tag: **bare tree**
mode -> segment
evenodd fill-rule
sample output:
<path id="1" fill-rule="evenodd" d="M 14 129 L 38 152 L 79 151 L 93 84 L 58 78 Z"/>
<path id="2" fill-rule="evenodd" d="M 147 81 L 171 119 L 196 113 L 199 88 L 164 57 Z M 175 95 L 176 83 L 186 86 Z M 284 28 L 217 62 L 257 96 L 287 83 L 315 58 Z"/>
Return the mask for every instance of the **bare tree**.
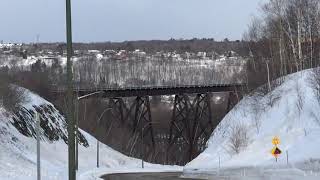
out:
<path id="1" fill-rule="evenodd" d="M 297 81 L 295 84 L 295 90 L 297 97 L 296 106 L 299 113 L 299 116 L 303 108 L 304 102 L 304 98 L 302 90 L 300 85 Z"/>
<path id="2" fill-rule="evenodd" d="M 3 107 L 8 111 L 14 113 L 18 111 L 20 106 L 24 103 L 27 102 L 27 98 L 25 94 L 25 90 L 24 89 L 11 84 L 8 76 L 6 76 L 2 74 L 0 78 L 0 101 Z"/>
<path id="3" fill-rule="evenodd" d="M 229 138 L 229 149 L 230 153 L 235 154 L 239 154 L 242 150 L 248 146 L 249 141 L 248 128 L 246 125 L 242 124 L 236 124 L 232 126 L 231 125 L 231 130 Z"/>
<path id="4" fill-rule="evenodd" d="M 249 41 L 249 48 L 252 53 L 252 59 L 255 61 L 249 61 L 253 64 L 254 70 L 261 71 L 259 68 L 267 59 L 270 63 L 270 79 L 274 80 L 285 75 L 306 69 L 315 67 L 319 65 L 320 53 L 319 43 L 320 33 L 320 0 L 270 0 L 262 6 L 263 15 L 258 22 L 255 18 L 249 28 L 248 32 L 245 38 Z M 255 77 L 255 81 L 265 80 L 259 85 L 267 83 L 267 78 L 260 78 Z"/>

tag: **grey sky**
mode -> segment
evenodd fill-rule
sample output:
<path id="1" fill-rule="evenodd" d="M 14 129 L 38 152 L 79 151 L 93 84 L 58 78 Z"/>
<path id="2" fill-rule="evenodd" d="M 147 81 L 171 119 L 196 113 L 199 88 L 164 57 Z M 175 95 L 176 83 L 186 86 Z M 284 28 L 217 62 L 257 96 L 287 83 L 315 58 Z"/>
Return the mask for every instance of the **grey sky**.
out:
<path id="1" fill-rule="evenodd" d="M 250 20 L 253 15 L 258 13 L 258 8 L 262 0 L 72 0 L 73 10 L 73 31 L 74 41 L 82 42 L 135 40 L 146 39 L 155 39 L 186 38 L 201 37 L 220 39 L 227 37 L 231 39 L 241 39 L 241 35 L 245 31 Z M 32 42 L 36 41 L 37 34 L 40 34 L 40 42 L 60 42 L 65 41 L 65 0 L 0 0 L 0 40 L 7 42 Z"/>

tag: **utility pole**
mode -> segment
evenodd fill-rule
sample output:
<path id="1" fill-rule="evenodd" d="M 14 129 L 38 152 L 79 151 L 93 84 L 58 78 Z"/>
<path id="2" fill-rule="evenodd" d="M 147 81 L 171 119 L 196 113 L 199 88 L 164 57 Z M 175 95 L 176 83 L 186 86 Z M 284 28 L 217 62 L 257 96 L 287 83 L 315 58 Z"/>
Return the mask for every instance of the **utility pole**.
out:
<path id="1" fill-rule="evenodd" d="M 144 136 L 143 135 L 144 127 L 141 132 L 142 148 L 142 159 L 141 157 L 142 161 L 142 168 L 144 168 Z"/>
<path id="2" fill-rule="evenodd" d="M 78 154 L 79 152 L 78 150 L 79 146 L 78 148 L 79 143 L 78 141 L 78 137 L 79 133 L 78 135 L 79 119 L 79 102 L 78 95 L 77 93 L 77 97 L 75 101 L 75 167 L 77 171 L 78 169 L 79 163 L 78 158 Z"/>
<path id="3" fill-rule="evenodd" d="M 96 165 L 98 169 L 99 167 L 99 153 L 100 149 L 99 146 L 99 141 L 97 138 L 97 163 L 96 161 L 97 165 Z"/>
<path id="4" fill-rule="evenodd" d="M 68 133 L 68 156 L 69 180 L 76 180 L 75 159 L 75 122 L 73 116 L 74 105 L 73 102 L 73 83 L 72 64 L 71 60 L 72 54 L 72 31 L 71 10 L 71 0 L 66 0 L 66 21 L 67 51 L 67 81 L 68 85 L 67 96 L 67 107 L 68 107 L 67 111 Z"/>
<path id="5" fill-rule="evenodd" d="M 37 144 L 37 180 L 41 180 L 41 166 L 40 162 L 41 164 L 40 159 L 40 120 L 39 115 L 40 114 L 36 113 L 36 128 Z"/>
<path id="6" fill-rule="evenodd" d="M 100 149 L 99 144 L 98 135 L 97 136 L 97 152 L 96 157 L 97 155 L 96 161 L 97 159 L 96 165 L 98 169 L 100 165 L 100 161 L 99 157 L 100 159 L 99 153 L 100 155 Z M 112 108 L 106 108 L 101 114 L 97 122 L 97 126 L 98 124 L 99 125 L 102 118 L 104 114 L 108 111 L 112 110 Z M 97 134 L 98 134 L 99 134 L 98 132 L 98 125 L 97 127 Z"/>

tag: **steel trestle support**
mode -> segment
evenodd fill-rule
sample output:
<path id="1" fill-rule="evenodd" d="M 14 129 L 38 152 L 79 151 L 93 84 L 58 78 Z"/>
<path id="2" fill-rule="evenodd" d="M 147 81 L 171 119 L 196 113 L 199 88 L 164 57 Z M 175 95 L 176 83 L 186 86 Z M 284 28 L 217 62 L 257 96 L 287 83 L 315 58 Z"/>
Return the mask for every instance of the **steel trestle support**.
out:
<path id="1" fill-rule="evenodd" d="M 191 102 L 188 96 L 183 94 L 177 95 L 175 97 L 173 108 L 172 118 L 170 128 L 170 132 L 169 143 L 167 151 L 167 163 L 169 159 L 175 163 L 181 165 L 183 165 L 190 161 L 201 152 L 204 148 L 206 142 L 209 138 L 214 128 L 212 120 L 211 97 L 210 93 L 204 94 L 197 94 Z"/>

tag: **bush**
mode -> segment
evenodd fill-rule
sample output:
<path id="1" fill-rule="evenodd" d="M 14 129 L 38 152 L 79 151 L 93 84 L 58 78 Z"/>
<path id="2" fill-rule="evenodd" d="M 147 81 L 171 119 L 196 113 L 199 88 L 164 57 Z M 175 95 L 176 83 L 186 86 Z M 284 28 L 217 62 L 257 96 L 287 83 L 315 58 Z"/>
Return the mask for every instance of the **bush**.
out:
<path id="1" fill-rule="evenodd" d="M 10 84 L 8 79 L 3 77 L 0 80 L 0 104 L 8 111 L 13 113 L 17 111 L 21 105 L 23 103 L 27 102 L 27 99 L 25 95 L 25 90 L 21 88 Z"/>
<path id="2" fill-rule="evenodd" d="M 230 153 L 234 154 L 238 154 L 245 148 L 246 148 L 249 142 L 248 129 L 246 125 L 240 124 L 236 124 L 231 127 L 231 131 L 229 139 L 229 147 Z"/>

